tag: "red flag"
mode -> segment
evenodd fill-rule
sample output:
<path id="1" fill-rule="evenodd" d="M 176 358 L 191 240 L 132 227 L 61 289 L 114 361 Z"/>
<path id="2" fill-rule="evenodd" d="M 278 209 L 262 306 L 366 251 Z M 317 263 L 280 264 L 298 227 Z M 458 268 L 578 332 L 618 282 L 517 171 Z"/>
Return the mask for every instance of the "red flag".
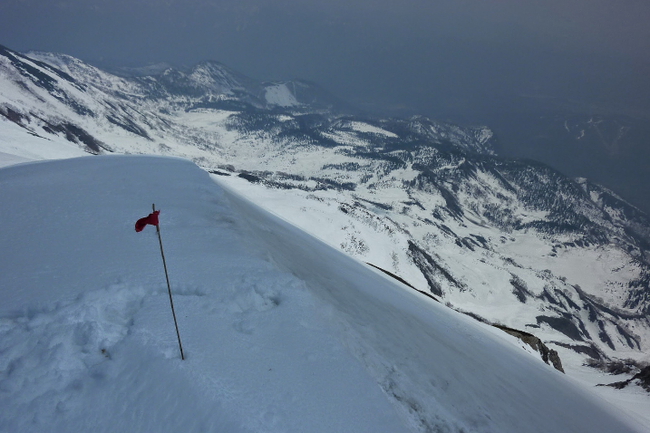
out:
<path id="1" fill-rule="evenodd" d="M 135 232 L 141 232 L 148 224 L 158 226 L 159 224 L 158 214 L 160 213 L 160 210 L 157 210 L 145 217 L 138 220 L 135 224 Z"/>

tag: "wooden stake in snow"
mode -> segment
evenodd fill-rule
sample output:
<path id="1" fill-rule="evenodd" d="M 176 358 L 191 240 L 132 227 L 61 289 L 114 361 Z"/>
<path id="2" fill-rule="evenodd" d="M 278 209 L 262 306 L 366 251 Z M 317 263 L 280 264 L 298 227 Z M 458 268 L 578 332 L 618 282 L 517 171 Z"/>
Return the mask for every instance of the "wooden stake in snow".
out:
<path id="1" fill-rule="evenodd" d="M 181 359 L 184 360 L 184 354 L 176 317 L 171 289 L 163 246 L 159 225 L 158 215 L 161 211 L 155 209 L 155 204 L 152 204 L 152 213 L 146 217 L 140 219 L 136 222 L 135 227 L 136 232 L 140 232 L 149 224 L 156 226 L 165 274 L 167 284 L 170 303 L 180 350 Z"/>

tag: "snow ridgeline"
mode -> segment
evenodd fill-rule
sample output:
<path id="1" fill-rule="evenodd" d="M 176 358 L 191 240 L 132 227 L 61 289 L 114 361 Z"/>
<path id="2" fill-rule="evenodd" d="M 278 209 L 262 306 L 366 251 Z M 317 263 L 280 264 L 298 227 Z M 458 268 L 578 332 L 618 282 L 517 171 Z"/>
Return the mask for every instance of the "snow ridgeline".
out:
<path id="1" fill-rule="evenodd" d="M 212 182 L 208 175 L 190 162 L 169 158 L 108 156 L 19 165 L 0 169 L 0 245 L 4 246 L 0 267 L 0 431 L 15 432 L 123 431 L 336 432 L 463 431 L 467 432 L 634 431 L 560 374 L 494 331 L 402 287 L 379 273 L 327 246 Z M 155 231 L 150 226 L 142 233 L 133 232 L 134 221 L 147 214 L 153 201 L 161 211 L 161 228 L 187 361 L 179 358 Z"/>

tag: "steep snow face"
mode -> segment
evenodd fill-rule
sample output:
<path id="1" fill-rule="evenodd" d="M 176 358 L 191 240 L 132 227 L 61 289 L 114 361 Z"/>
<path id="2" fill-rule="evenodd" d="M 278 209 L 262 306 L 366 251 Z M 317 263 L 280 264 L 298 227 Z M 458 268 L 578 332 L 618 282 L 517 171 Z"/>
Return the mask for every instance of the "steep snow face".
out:
<path id="1" fill-rule="evenodd" d="M 625 423 L 562 375 L 520 349 L 512 339 L 420 295 L 309 236 L 212 182 L 206 173 L 187 161 L 167 158 L 103 156 L 15 166 L 0 170 L 0 242 L 11 254 L 3 255 L 0 288 L 4 302 L 0 308 L 0 406 L 1 431 L 232 431 L 387 431 L 424 431 L 540 432 L 559 431 L 622 432 L 641 430 L 630 421 Z M 177 314 L 187 360 L 179 358 L 155 231 L 150 225 L 141 234 L 133 231 L 133 221 L 147 214 L 152 200 L 161 210 L 161 228 Z"/>

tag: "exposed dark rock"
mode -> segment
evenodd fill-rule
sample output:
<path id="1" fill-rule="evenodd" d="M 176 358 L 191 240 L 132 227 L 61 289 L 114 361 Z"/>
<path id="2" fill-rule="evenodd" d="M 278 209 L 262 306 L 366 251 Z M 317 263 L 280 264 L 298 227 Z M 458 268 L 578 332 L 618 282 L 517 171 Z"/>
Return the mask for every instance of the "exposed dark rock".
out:
<path id="1" fill-rule="evenodd" d="M 429 293 L 426 292 L 418 289 L 412 285 L 402 278 L 376 265 L 367 262 L 367 264 L 379 270 L 400 282 L 426 296 L 436 301 L 436 302 L 440 302 L 441 301 Z"/>
<path id="2" fill-rule="evenodd" d="M 564 372 L 559 354 L 554 350 L 547 347 L 539 338 L 532 334 L 497 324 L 491 324 L 509 334 L 514 336 L 521 340 L 528 345 L 541 354 L 543 361 L 552 366 L 559 371 Z"/>
<path id="3" fill-rule="evenodd" d="M 609 386 L 618 389 L 622 389 L 632 384 L 635 384 L 641 387 L 646 391 L 650 393 L 650 365 L 643 365 L 631 359 L 625 360 L 603 361 L 592 360 L 588 365 L 605 371 L 612 375 L 629 374 L 634 374 L 632 377 L 626 380 L 605 384 L 600 384 L 597 386 Z"/>
<path id="4" fill-rule="evenodd" d="M 573 340 L 580 341 L 584 341 L 584 337 L 578 328 L 569 318 L 565 317 L 555 317 L 545 316 L 541 315 L 536 317 L 537 323 L 546 323 L 554 329 L 564 334 Z"/>
<path id="5" fill-rule="evenodd" d="M 47 122 L 47 125 L 43 127 L 44 130 L 51 133 L 61 133 L 65 134 L 67 140 L 76 143 L 80 142 L 86 145 L 91 152 L 96 154 L 101 152 L 102 149 L 105 149 L 104 145 L 83 129 L 70 123 L 63 123 L 55 124 Z"/>
<path id="6" fill-rule="evenodd" d="M 527 298 L 534 298 L 534 294 L 529 291 L 525 281 L 516 275 L 515 274 L 511 274 L 510 284 L 514 287 L 512 292 L 518 299 L 521 303 L 526 303 Z"/>
<path id="7" fill-rule="evenodd" d="M 110 115 L 106 118 L 111 123 L 124 129 L 132 133 L 147 139 L 151 141 L 151 137 L 148 134 L 143 128 L 139 126 L 133 121 L 125 117 L 119 118 L 115 116 Z"/>
<path id="8" fill-rule="evenodd" d="M 593 344 L 586 345 L 574 344 L 569 344 L 556 341 L 551 342 L 556 345 L 570 349 L 578 353 L 584 354 L 588 356 L 593 360 L 599 361 L 607 358 L 607 356 L 599 349 Z"/>
<path id="9" fill-rule="evenodd" d="M 429 287 L 432 293 L 439 296 L 442 296 L 442 289 L 437 279 L 438 274 L 442 276 L 452 284 L 463 291 L 465 288 L 464 284 L 455 279 L 447 270 L 436 262 L 430 254 L 418 246 L 413 242 L 409 240 L 409 248 L 408 252 L 409 256 L 422 272 L 429 284 Z"/>
<path id="10" fill-rule="evenodd" d="M 238 174 L 238 177 L 242 178 L 252 183 L 259 183 L 263 180 L 258 177 L 254 175 L 246 173 L 242 173 Z"/>
<path id="11" fill-rule="evenodd" d="M 220 176 L 231 176 L 231 174 L 229 173 L 224 172 L 217 170 L 210 170 L 209 173 L 214 174 Z"/>
<path id="12" fill-rule="evenodd" d="M 22 120 L 27 117 L 20 113 L 15 111 L 10 107 L 0 107 L 0 114 L 9 120 L 17 124 L 22 126 Z"/>

